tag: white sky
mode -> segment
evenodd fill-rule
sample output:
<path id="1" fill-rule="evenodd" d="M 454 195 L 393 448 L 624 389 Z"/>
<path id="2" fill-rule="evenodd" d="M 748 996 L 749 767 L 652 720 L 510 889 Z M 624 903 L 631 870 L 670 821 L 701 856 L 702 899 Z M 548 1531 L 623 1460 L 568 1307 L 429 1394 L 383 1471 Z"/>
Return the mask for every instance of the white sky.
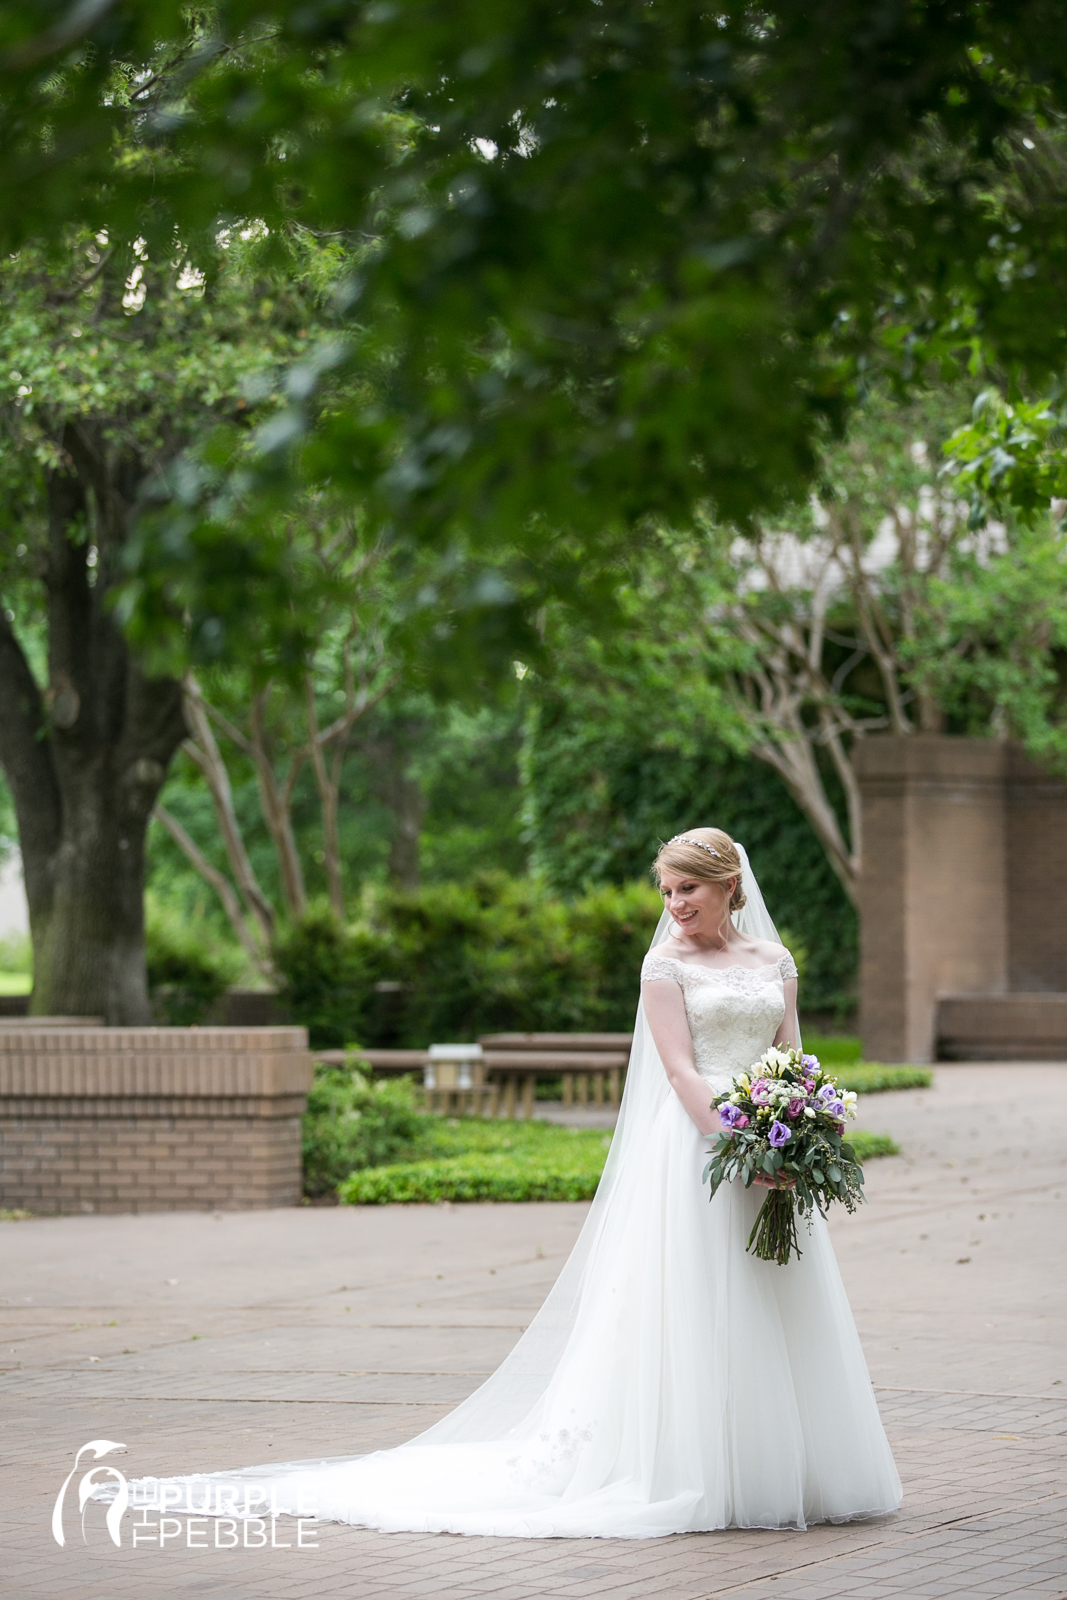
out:
<path id="1" fill-rule="evenodd" d="M 0 939 L 15 932 L 26 933 L 29 927 L 28 911 L 22 876 L 21 857 L 16 850 L 0 866 Z"/>

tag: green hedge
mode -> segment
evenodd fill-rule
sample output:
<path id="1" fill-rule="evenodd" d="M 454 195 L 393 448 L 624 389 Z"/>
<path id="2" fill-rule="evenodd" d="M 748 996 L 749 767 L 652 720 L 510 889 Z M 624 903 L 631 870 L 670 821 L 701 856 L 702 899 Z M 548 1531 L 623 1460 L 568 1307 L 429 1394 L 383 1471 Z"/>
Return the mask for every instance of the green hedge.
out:
<path id="1" fill-rule="evenodd" d="M 303 1159 L 304 1193 L 312 1198 L 331 1194 L 356 1168 L 379 1168 L 402 1159 L 412 1161 L 436 1148 L 432 1133 L 441 1120 L 419 1109 L 413 1084 L 406 1078 L 374 1082 L 359 1072 L 317 1063 L 303 1123 Z"/>
<path id="2" fill-rule="evenodd" d="M 295 1020 L 308 1026 L 313 1048 L 338 1047 L 357 1040 L 364 1046 L 422 1048 L 431 1042 L 471 1040 L 488 1031 L 625 1031 L 631 1029 L 638 996 L 640 964 L 661 909 L 657 892 L 647 883 L 597 888 L 569 902 L 548 892 L 533 879 L 486 873 L 464 884 L 433 885 L 416 892 L 379 892 L 368 898 L 361 920 L 346 927 L 320 908 L 279 938 L 274 952 L 284 1000 Z"/>
<path id="3" fill-rule="evenodd" d="M 899 1148 L 893 1139 L 887 1135 L 874 1133 L 867 1130 L 855 1130 L 848 1133 L 848 1138 L 856 1152 L 857 1159 L 861 1164 L 872 1159 L 900 1154 Z"/>
<path id="4" fill-rule="evenodd" d="M 859 1095 L 930 1087 L 933 1075 L 931 1069 L 909 1066 L 889 1066 L 876 1063 L 862 1062 L 857 1064 L 831 1068 L 843 1088 L 854 1091 Z"/>
<path id="5" fill-rule="evenodd" d="M 162 1025 L 188 1026 L 201 1023 L 238 973 L 239 965 L 230 950 L 213 946 L 204 936 L 202 928 L 185 925 L 175 914 L 168 914 L 150 901 L 146 916 L 146 962 L 148 987 L 155 1020 Z"/>
<path id="6" fill-rule="evenodd" d="M 606 1130 L 570 1128 L 533 1120 L 446 1119 L 436 1115 L 430 1119 L 429 1144 L 421 1160 L 384 1165 L 352 1173 L 337 1189 L 341 1202 L 350 1204 L 423 1203 L 450 1200 L 531 1201 L 589 1199 L 596 1189 L 612 1137 Z"/>
<path id="7" fill-rule="evenodd" d="M 338 1188 L 339 1199 L 346 1204 L 432 1203 L 443 1201 L 517 1202 L 590 1199 L 596 1190 L 610 1144 L 610 1136 L 598 1130 L 577 1130 L 534 1122 L 472 1122 L 445 1123 L 437 1136 L 443 1146 L 453 1145 L 454 1153 L 413 1162 L 391 1164 L 354 1172 Z M 861 1130 L 851 1137 L 860 1162 L 899 1152 L 891 1138 Z"/>
<path id="8" fill-rule="evenodd" d="M 339 1198 L 345 1204 L 430 1203 L 442 1201 L 578 1201 L 593 1197 L 604 1163 L 561 1163 L 551 1160 L 520 1162 L 504 1154 L 473 1154 L 466 1156 L 377 1168 L 355 1173 L 340 1187 Z"/>

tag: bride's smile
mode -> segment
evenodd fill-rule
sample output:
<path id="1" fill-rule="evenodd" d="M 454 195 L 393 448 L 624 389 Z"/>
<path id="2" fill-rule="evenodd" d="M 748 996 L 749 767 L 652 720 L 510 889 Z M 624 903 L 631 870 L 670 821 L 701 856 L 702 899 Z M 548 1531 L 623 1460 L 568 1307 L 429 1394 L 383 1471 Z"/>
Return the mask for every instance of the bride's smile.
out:
<path id="1" fill-rule="evenodd" d="M 729 939 L 729 897 L 737 880 L 729 878 L 724 885 L 685 877 L 665 870 L 662 874 L 661 888 L 664 904 L 676 927 L 699 944 L 724 949 Z"/>

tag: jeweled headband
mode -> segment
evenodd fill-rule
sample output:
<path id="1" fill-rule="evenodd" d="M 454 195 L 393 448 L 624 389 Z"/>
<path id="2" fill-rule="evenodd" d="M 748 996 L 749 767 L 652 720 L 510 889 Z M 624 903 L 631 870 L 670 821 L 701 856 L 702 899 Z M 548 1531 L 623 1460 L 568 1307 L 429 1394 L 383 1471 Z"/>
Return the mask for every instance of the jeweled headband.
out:
<path id="1" fill-rule="evenodd" d="M 682 842 L 694 846 L 703 850 L 710 855 L 718 859 L 722 859 L 719 852 L 705 843 L 689 837 L 679 835 L 672 838 L 668 843 Z"/>

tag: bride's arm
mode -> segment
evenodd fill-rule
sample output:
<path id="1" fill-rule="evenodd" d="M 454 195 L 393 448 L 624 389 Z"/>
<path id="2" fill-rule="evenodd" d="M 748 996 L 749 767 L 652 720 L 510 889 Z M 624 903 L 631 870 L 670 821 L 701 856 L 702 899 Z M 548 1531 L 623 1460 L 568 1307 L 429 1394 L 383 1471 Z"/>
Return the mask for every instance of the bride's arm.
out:
<path id="1" fill-rule="evenodd" d="M 785 1016 L 774 1038 L 774 1045 L 780 1046 L 800 1048 L 800 1034 L 797 1009 L 797 998 L 798 984 L 796 978 L 788 978 L 784 983 Z"/>
<path id="2" fill-rule="evenodd" d="M 658 979 L 642 982 L 642 998 L 645 1015 L 668 1080 L 691 1119 L 703 1135 L 717 1133 L 721 1125 L 717 1114 L 711 1107 L 711 1090 L 695 1069 L 692 1039 L 686 1014 L 681 987 L 672 979 Z"/>

